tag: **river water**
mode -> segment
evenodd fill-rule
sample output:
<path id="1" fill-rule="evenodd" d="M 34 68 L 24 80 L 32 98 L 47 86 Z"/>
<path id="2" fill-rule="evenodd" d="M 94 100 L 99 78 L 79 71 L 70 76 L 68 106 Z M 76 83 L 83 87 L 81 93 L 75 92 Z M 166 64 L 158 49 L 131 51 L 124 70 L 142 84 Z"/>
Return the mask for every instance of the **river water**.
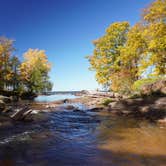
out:
<path id="1" fill-rule="evenodd" d="M 77 165 L 84 166 L 88 165 L 89 166 L 140 166 L 166 166 L 166 128 L 157 126 L 155 124 L 144 121 L 122 117 L 115 117 L 106 112 L 93 112 L 86 110 L 79 112 L 63 110 L 55 111 L 57 112 L 48 113 L 49 118 L 43 122 L 37 123 L 28 123 L 18 122 L 13 126 L 6 128 L 0 128 L 0 166 L 59 166 L 63 165 L 70 166 Z M 78 104 L 82 108 L 86 108 L 82 105 Z"/>
<path id="2" fill-rule="evenodd" d="M 39 96 L 35 98 L 35 101 L 38 102 L 51 102 L 57 100 L 61 100 L 65 99 L 69 98 L 67 99 L 72 99 L 76 98 L 76 96 L 72 94 L 57 94 L 59 95 L 55 94 L 53 95 L 47 95 L 49 96 L 43 95 Z"/>

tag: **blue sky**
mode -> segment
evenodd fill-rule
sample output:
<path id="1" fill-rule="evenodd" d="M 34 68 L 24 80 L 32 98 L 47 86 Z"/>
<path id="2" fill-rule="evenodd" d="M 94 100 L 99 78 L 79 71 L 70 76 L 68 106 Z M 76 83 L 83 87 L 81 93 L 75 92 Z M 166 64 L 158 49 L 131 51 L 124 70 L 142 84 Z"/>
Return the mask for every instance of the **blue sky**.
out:
<path id="1" fill-rule="evenodd" d="M 91 89 L 95 89 L 99 86 L 95 80 L 95 73 L 88 70 L 89 64 L 85 56 L 93 54 L 93 46 L 92 41 L 97 38 L 103 35 L 106 28 L 112 23 L 118 21 L 129 21 L 132 25 L 140 19 L 141 10 L 153 0 L 0 0 L 0 36 L 4 36 L 16 40 L 15 45 L 17 49 L 15 53 L 20 57 L 29 48 L 37 48 L 46 50 L 49 60 L 52 64 L 52 69 L 50 73 L 51 80 L 54 84 L 54 90 L 72 90 Z"/>

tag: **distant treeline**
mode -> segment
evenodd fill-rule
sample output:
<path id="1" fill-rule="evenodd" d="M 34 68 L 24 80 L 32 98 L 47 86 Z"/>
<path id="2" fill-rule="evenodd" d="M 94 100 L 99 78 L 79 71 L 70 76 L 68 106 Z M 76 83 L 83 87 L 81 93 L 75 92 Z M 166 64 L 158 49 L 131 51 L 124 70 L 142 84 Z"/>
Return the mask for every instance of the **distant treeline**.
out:
<path id="1" fill-rule="evenodd" d="M 76 95 L 74 94 L 82 93 L 82 91 L 54 91 L 50 92 L 44 92 L 43 94 L 49 95 L 60 94 L 71 94 Z"/>

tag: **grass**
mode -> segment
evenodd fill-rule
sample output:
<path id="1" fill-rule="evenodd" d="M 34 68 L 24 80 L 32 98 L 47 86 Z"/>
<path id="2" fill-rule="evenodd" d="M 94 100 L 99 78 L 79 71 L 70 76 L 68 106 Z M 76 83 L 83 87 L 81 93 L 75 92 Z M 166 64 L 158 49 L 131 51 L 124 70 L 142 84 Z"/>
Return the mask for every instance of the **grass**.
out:
<path id="1" fill-rule="evenodd" d="M 110 105 L 108 104 L 114 101 L 114 100 L 110 98 L 106 98 L 108 99 L 104 99 L 104 102 L 103 100 L 102 105 L 106 106 Z"/>

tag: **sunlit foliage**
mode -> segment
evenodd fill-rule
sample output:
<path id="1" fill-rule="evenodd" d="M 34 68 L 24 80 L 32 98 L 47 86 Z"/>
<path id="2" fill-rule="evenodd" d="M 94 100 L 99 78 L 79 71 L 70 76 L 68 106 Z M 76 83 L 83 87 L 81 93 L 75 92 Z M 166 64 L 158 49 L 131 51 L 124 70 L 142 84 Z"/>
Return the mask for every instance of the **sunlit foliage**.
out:
<path id="1" fill-rule="evenodd" d="M 3 89 L 7 88 L 7 87 L 9 84 L 12 77 L 12 71 L 10 63 L 11 63 L 10 59 L 14 50 L 13 44 L 13 40 L 8 39 L 4 37 L 0 37 L 0 88 Z"/>
<path id="2" fill-rule="evenodd" d="M 166 73 L 166 0 L 156 0 L 143 11 L 142 18 L 140 22 L 136 24 L 132 27 L 130 27 L 128 22 L 116 22 L 110 25 L 103 36 L 98 39 L 94 41 L 94 50 L 93 55 L 88 57 L 91 65 L 91 69 L 96 71 L 96 78 L 99 83 L 103 85 L 107 85 L 111 90 L 123 93 L 131 93 L 133 85 L 136 81 L 142 79 L 145 72 L 150 67 L 154 67 L 150 75 L 146 75 L 146 77 L 155 76 L 164 76 Z"/>
<path id="3" fill-rule="evenodd" d="M 44 50 L 33 49 L 29 49 L 24 55 L 24 61 L 21 63 L 17 56 L 13 55 L 15 49 L 13 45 L 13 40 L 8 39 L 4 37 L 0 37 L 0 91 L 12 91 L 18 93 L 16 94 L 27 92 L 33 93 L 51 90 L 52 88 L 52 84 L 49 80 L 48 72 L 49 72 L 51 67 Z"/>
<path id="4" fill-rule="evenodd" d="M 156 0 L 156 1 L 152 3 L 149 7 L 144 10 L 143 16 L 143 20 L 142 25 L 143 23 L 144 29 L 143 34 L 147 44 L 146 57 L 146 61 L 142 61 L 144 62 L 143 69 L 150 65 L 154 65 L 155 66 L 154 75 L 164 75 L 166 72 L 166 0 Z"/>
<path id="5" fill-rule="evenodd" d="M 20 71 L 21 79 L 26 86 L 26 87 L 28 90 L 29 91 L 35 92 L 39 92 L 48 88 L 49 88 L 50 84 L 48 80 L 49 79 L 48 74 L 48 73 L 50 69 L 50 65 L 48 61 L 47 57 L 44 50 L 33 49 L 29 49 L 25 54 L 24 52 L 24 60 L 21 65 L 20 67 Z"/>
<path id="6" fill-rule="evenodd" d="M 98 82 L 109 86 L 111 83 L 112 82 L 113 84 L 114 79 L 112 78 L 115 73 L 119 73 L 121 66 L 120 53 L 121 47 L 123 47 L 126 41 L 127 33 L 129 29 L 129 23 L 127 22 L 121 22 L 117 23 L 114 23 L 109 26 L 106 31 L 106 34 L 100 38 L 95 41 L 94 42 L 95 48 L 93 54 L 93 56 L 90 56 L 88 57 L 90 61 L 91 65 L 91 69 L 96 71 L 96 77 Z"/>

